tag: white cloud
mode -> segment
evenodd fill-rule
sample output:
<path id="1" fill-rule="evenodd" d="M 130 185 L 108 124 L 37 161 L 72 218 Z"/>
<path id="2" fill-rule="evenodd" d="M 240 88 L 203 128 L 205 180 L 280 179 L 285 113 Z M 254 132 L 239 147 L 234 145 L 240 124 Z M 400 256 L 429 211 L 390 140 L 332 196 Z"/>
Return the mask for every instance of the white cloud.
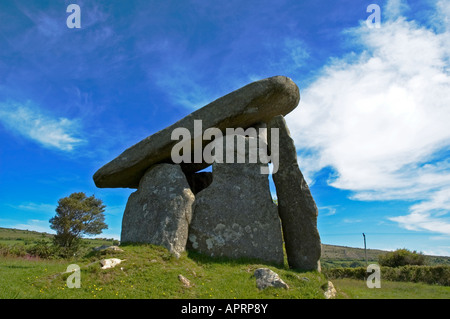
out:
<path id="1" fill-rule="evenodd" d="M 350 219 L 347 218 L 342 220 L 344 223 L 348 223 L 352 224 L 355 223 L 359 223 L 363 221 L 359 219 Z"/>
<path id="2" fill-rule="evenodd" d="M 408 3 L 404 0 L 388 0 L 386 4 L 383 11 L 383 16 L 386 18 L 390 19 L 394 19 L 400 16 L 406 12 L 409 8 Z"/>
<path id="3" fill-rule="evenodd" d="M 286 38 L 284 41 L 285 50 L 288 54 L 292 60 L 292 64 L 297 68 L 304 65 L 309 58 L 310 58 L 310 54 L 306 44 L 304 42 L 297 39 L 290 38 Z"/>
<path id="4" fill-rule="evenodd" d="M 38 143 L 45 147 L 56 149 L 63 151 L 71 151 L 77 146 L 85 142 L 84 140 L 78 137 L 79 133 L 79 125 L 76 121 L 61 117 L 55 118 L 45 114 L 37 108 L 32 106 L 31 103 L 22 104 L 14 102 L 4 102 L 0 104 L 0 122 L 10 130 Z"/>
<path id="5" fill-rule="evenodd" d="M 208 91 L 200 85 L 200 81 L 196 81 L 188 67 L 183 66 L 173 63 L 165 75 L 160 74 L 155 82 L 161 87 L 170 92 L 170 98 L 176 103 L 188 109 L 193 110 L 200 108 L 211 102 L 212 100 Z"/>
<path id="6" fill-rule="evenodd" d="M 28 203 L 24 203 L 17 205 L 9 205 L 12 207 L 16 209 L 28 211 L 39 212 L 54 212 L 56 208 L 56 203 L 54 204 L 36 203 L 30 202 L 26 202 Z"/>
<path id="7" fill-rule="evenodd" d="M 444 217 L 450 212 L 450 187 L 445 187 L 431 194 L 429 199 L 421 202 L 410 207 L 410 214 L 403 216 L 393 217 L 389 219 L 397 222 L 405 228 L 411 230 L 424 230 L 442 233 L 443 234 L 450 234 L 450 223 L 449 219 Z"/>
<path id="8" fill-rule="evenodd" d="M 332 167 L 336 173 L 328 182 L 333 187 L 353 191 L 352 199 L 363 200 L 411 199 L 423 201 L 410 207 L 410 215 L 391 218 L 407 229 L 426 230 L 450 234 L 450 221 L 446 215 L 450 210 L 448 199 L 450 191 L 450 160 L 441 157 L 450 147 L 450 31 L 449 27 L 439 31 L 418 25 L 415 21 L 408 21 L 399 15 L 407 9 L 402 1 L 390 1 L 386 9 L 392 11 L 387 21 L 383 21 L 380 29 L 369 29 L 362 21 L 359 27 L 346 31 L 358 47 L 365 48 L 360 54 L 353 53 L 341 58 L 335 58 L 322 71 L 321 75 L 308 87 L 301 91 L 302 99 L 298 108 L 286 117 L 292 135 L 300 151 L 299 162 L 307 180 L 313 181 L 315 173 L 326 167 Z M 448 22 L 449 8 L 440 1 L 436 13 L 432 18 Z"/>
<path id="9" fill-rule="evenodd" d="M 323 207 L 318 207 L 318 210 L 321 211 L 326 211 L 328 212 L 320 215 L 327 216 L 331 216 L 336 214 L 336 206 L 321 206 Z"/>

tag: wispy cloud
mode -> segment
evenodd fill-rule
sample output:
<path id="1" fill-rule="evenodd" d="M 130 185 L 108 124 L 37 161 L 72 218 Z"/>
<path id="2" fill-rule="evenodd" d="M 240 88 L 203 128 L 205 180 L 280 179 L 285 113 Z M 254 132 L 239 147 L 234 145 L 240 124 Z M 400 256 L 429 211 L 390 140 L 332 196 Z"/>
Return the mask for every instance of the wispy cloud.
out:
<path id="1" fill-rule="evenodd" d="M 316 80 L 302 91 L 302 100 L 298 108 L 286 117 L 299 151 L 299 162 L 307 179 L 313 181 L 315 173 L 326 167 L 332 167 L 337 174 L 327 181 L 333 187 L 353 191 L 352 200 L 413 200 L 421 202 L 410 207 L 409 215 L 391 218 L 407 229 L 422 230 L 450 234 L 450 228 L 448 195 L 450 191 L 450 163 L 445 155 L 450 147 L 450 131 L 447 126 L 450 121 L 450 50 L 449 5 L 439 2 L 435 12 L 430 18 L 434 23 L 441 18 L 441 26 L 448 26 L 439 30 L 420 25 L 415 21 L 408 20 L 401 15 L 408 11 L 404 1 L 389 1 L 384 11 L 386 15 L 380 29 L 369 29 L 363 20 L 359 27 L 344 32 L 362 52 L 331 60 Z"/>
<path id="2" fill-rule="evenodd" d="M 29 202 L 28 202 L 16 205 L 8 205 L 16 209 L 28 211 L 37 212 L 52 212 L 56 209 L 56 204 L 37 203 Z"/>
<path id="3" fill-rule="evenodd" d="M 168 92 L 170 97 L 175 103 L 188 109 L 193 110 L 200 108 L 212 101 L 211 95 L 213 96 L 206 88 L 202 87 L 200 80 L 196 80 L 191 69 L 176 62 L 172 62 L 164 74 L 160 74 L 155 83 Z"/>
<path id="4" fill-rule="evenodd" d="M 80 125 L 76 120 L 72 120 L 62 117 L 57 118 L 47 114 L 29 102 L 23 104 L 9 101 L 0 103 L 0 122 L 11 131 L 14 132 L 47 148 L 68 152 L 72 151 L 78 146 L 86 142 L 85 140 L 80 137 Z"/>
<path id="5" fill-rule="evenodd" d="M 431 194 L 429 199 L 421 202 L 410 207 L 410 212 L 408 215 L 389 218 L 391 220 L 397 222 L 405 228 L 411 230 L 421 230 L 432 231 L 450 235 L 450 222 L 448 218 L 450 210 L 450 187 L 445 187 Z"/>
<path id="6" fill-rule="evenodd" d="M 321 213 L 322 216 L 332 216 L 336 214 L 337 209 L 336 207 L 338 206 L 321 206 L 323 207 L 318 207 L 319 211 L 325 211 L 323 212 L 325 213 Z M 326 214 L 325 212 L 326 211 Z"/>
<path id="7" fill-rule="evenodd" d="M 359 219 L 351 219 L 347 218 L 342 220 L 344 223 L 354 224 L 352 223 L 359 223 L 363 221 Z"/>

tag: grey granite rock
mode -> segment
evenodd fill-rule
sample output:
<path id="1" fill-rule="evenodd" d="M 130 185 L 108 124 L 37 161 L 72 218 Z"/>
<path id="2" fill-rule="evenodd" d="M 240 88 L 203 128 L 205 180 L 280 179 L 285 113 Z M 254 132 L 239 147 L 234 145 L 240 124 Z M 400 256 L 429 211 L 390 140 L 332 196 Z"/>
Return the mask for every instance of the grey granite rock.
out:
<path id="1" fill-rule="evenodd" d="M 188 247 L 211 256 L 225 256 L 233 258 L 246 257 L 259 259 L 265 261 L 279 264 L 283 264 L 283 256 L 281 226 L 276 207 L 271 198 L 268 176 L 260 173 L 261 163 L 220 163 L 216 161 L 213 164 L 213 181 L 207 188 L 197 194 L 193 207 L 193 216 L 189 231 Z M 250 138 L 237 135 L 236 139 L 246 144 L 248 148 Z M 239 152 L 235 148 L 235 153 Z"/>
<path id="2" fill-rule="evenodd" d="M 276 115 L 285 115 L 296 107 L 300 99 L 299 90 L 295 83 L 289 78 L 282 76 L 276 76 L 251 83 L 214 101 L 190 114 L 172 125 L 148 137 L 127 149 L 117 157 L 102 167 L 94 174 L 93 178 L 97 187 L 106 188 L 122 187 L 127 188 L 136 188 L 141 178 L 147 169 L 154 164 L 164 162 L 170 162 L 172 148 L 179 142 L 170 138 L 174 128 L 187 128 L 194 140 L 194 120 L 202 120 L 202 134 L 208 128 L 214 127 L 223 131 L 227 128 L 234 128 L 239 127 L 246 128 L 257 122 L 266 122 Z M 187 171 L 197 171 L 208 166 L 205 162 L 196 164 L 187 164 L 183 169 Z M 206 145 L 208 141 L 203 141 L 202 148 Z"/>
<path id="3" fill-rule="evenodd" d="M 201 191 L 207 187 L 212 183 L 212 172 L 208 172 L 190 173 L 189 172 L 185 174 L 189 185 L 194 195 Z"/>
<path id="4" fill-rule="evenodd" d="M 257 288 L 261 290 L 269 287 L 280 288 L 289 289 L 289 286 L 280 278 L 278 274 L 271 270 L 267 268 L 259 268 L 255 270 L 254 275 L 256 279 L 256 282 Z"/>
<path id="5" fill-rule="evenodd" d="M 188 234 L 188 229 L 192 214 L 192 205 L 195 198 L 179 165 L 167 164 L 157 164 L 149 169 L 141 179 L 138 190 L 130 195 L 126 207 L 123 218 L 122 224 L 121 243 L 132 242 L 147 243 L 164 246 L 177 256 L 185 250 Z"/>
<path id="6" fill-rule="evenodd" d="M 279 167 L 277 172 L 273 175 L 273 179 L 276 189 L 278 201 L 278 210 L 282 225 L 286 251 L 288 262 L 290 267 L 304 270 L 320 270 L 321 243 L 317 225 L 318 210 L 309 188 L 298 166 L 296 149 L 283 116 L 276 116 L 269 123 L 268 128 L 279 128 Z"/>

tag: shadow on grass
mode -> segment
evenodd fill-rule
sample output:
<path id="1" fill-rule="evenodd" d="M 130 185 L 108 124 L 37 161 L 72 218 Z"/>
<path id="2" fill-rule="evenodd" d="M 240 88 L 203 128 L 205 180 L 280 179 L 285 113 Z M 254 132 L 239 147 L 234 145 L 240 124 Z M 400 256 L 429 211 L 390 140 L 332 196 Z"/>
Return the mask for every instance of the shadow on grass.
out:
<path id="1" fill-rule="evenodd" d="M 29 266 L 13 265 L 3 265 L 1 266 L 0 267 L 1 268 L 18 269 L 25 269 L 32 268 L 35 266 Z"/>
<path id="2" fill-rule="evenodd" d="M 212 264 L 235 265 L 251 265 L 263 267 L 271 267 L 283 270 L 288 270 L 299 274 L 304 273 L 308 273 L 312 271 L 297 269 L 289 268 L 286 262 L 282 264 L 273 263 L 258 259 L 254 258 L 243 257 L 239 258 L 234 258 L 219 256 L 221 257 L 213 257 L 191 250 L 187 250 L 187 257 L 199 264 Z"/>
<path id="3" fill-rule="evenodd" d="M 280 270 L 288 270 L 294 273 L 300 274 L 305 273 L 311 273 L 311 270 L 305 270 L 289 268 L 286 258 L 283 264 L 279 264 L 274 262 L 270 262 L 255 258 L 244 257 L 234 258 L 223 256 L 216 256 L 212 257 L 203 253 L 198 252 L 188 248 L 181 256 L 180 258 L 186 258 L 191 260 L 197 264 L 206 266 L 215 264 L 222 265 L 237 266 L 242 265 L 251 266 L 257 268 L 261 268 L 268 267 Z M 120 244 L 120 247 L 125 249 L 130 248 L 138 248 L 147 247 L 165 260 L 168 261 L 177 259 L 174 254 L 170 253 L 165 247 L 144 243 L 125 242 Z M 93 252 L 98 256 L 99 252 Z"/>
<path id="4" fill-rule="evenodd" d="M 222 256 L 212 257 L 202 253 L 195 251 L 191 250 L 187 250 L 187 257 L 191 259 L 200 264 L 211 264 L 213 263 L 218 264 L 239 265 L 243 265 L 254 264 L 271 266 L 279 268 L 283 268 L 284 266 L 276 263 L 272 263 L 255 258 L 243 257 L 238 258 L 234 258 Z"/>

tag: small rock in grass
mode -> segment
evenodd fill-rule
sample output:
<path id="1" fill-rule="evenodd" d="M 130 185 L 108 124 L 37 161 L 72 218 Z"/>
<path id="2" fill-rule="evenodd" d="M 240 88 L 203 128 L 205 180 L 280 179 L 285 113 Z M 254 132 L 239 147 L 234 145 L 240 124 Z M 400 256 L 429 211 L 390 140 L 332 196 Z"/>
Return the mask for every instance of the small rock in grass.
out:
<path id="1" fill-rule="evenodd" d="M 254 274 L 256 278 L 256 283 L 257 287 L 261 290 L 266 288 L 269 287 L 282 288 L 289 289 L 289 286 L 280 278 L 278 274 L 271 270 L 267 268 L 259 268 L 255 270 Z"/>
<path id="2" fill-rule="evenodd" d="M 336 297 L 337 293 L 337 292 L 332 282 L 330 281 L 328 281 L 327 288 L 325 292 L 324 293 L 325 298 L 328 299 L 334 299 Z"/>
<path id="3" fill-rule="evenodd" d="M 179 281 L 183 284 L 184 287 L 189 288 L 191 287 L 191 283 L 190 282 L 187 278 L 180 274 L 178 276 Z"/>
<path id="4" fill-rule="evenodd" d="M 123 260 L 116 258 L 110 258 L 108 259 L 102 259 L 100 262 L 102 266 L 101 269 L 104 269 L 113 268 L 120 263 L 125 260 Z"/>

